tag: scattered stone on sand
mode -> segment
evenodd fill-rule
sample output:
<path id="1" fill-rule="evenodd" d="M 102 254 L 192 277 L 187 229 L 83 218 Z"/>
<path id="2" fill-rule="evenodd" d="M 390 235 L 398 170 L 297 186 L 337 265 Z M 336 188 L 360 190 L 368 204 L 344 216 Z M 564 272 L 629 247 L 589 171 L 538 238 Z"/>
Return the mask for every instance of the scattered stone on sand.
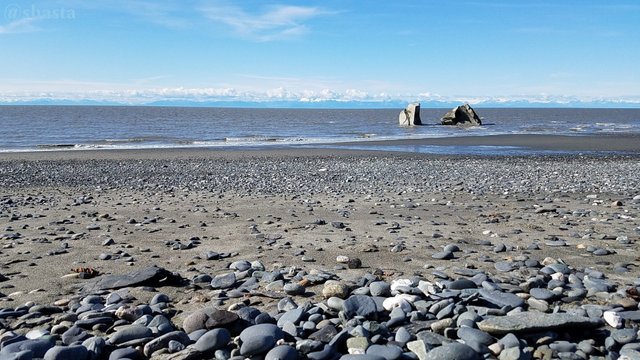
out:
<path id="1" fill-rule="evenodd" d="M 259 162 L 252 156 L 182 158 L 179 152 L 174 159 L 139 159 L 135 158 L 28 161 L 2 160 L 0 207 L 1 272 L 0 277 L 0 359 L 238 359 L 242 358 L 379 360 L 420 359 L 638 358 L 640 346 L 637 329 L 640 324 L 637 242 L 640 238 L 638 190 L 640 163 L 633 157 L 448 158 L 383 155 L 261 157 Z"/>

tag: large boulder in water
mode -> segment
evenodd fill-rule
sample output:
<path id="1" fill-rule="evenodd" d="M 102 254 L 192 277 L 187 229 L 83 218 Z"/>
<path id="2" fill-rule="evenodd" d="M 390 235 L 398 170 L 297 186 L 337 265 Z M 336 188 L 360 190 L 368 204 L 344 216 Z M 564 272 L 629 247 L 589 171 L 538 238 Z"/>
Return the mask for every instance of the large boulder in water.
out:
<path id="1" fill-rule="evenodd" d="M 474 110 L 469 104 L 463 104 L 465 105 L 458 106 L 445 114 L 441 119 L 442 125 L 455 125 L 474 126 L 481 125 L 481 119 Z"/>
<path id="2" fill-rule="evenodd" d="M 405 109 L 400 112 L 399 117 L 399 124 L 402 126 L 407 126 L 422 125 L 420 117 L 420 103 L 411 103 Z"/>

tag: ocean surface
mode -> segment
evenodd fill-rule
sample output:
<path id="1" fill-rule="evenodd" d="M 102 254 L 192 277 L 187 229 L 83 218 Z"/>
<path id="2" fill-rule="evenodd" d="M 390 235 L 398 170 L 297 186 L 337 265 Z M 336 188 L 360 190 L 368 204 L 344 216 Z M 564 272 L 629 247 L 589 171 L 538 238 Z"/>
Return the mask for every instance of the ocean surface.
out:
<path id="1" fill-rule="evenodd" d="M 439 119 L 448 109 L 421 108 L 421 115 L 424 126 L 407 128 L 398 126 L 399 109 L 348 110 L 328 109 L 267 109 L 107 106 L 0 106 L 0 152 L 40 151 L 83 149 L 187 148 L 191 147 L 242 148 L 300 146 L 314 146 L 322 144 L 374 140 L 493 135 L 498 134 L 545 134 L 582 135 L 616 133 L 640 134 L 640 109 L 621 109 L 477 108 L 476 110 L 483 119 L 483 126 L 466 128 L 439 126 Z M 439 152 L 438 147 L 433 147 L 429 152 Z"/>

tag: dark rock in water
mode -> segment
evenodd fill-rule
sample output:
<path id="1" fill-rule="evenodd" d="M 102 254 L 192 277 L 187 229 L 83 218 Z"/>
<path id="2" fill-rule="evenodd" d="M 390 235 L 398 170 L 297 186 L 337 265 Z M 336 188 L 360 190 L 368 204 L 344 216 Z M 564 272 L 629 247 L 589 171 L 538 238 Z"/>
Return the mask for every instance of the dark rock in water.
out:
<path id="1" fill-rule="evenodd" d="M 501 334 L 525 332 L 545 331 L 564 328 L 571 329 L 578 329 L 583 330 L 597 327 L 602 325 L 602 320 L 564 313 L 556 313 L 552 314 L 537 312 L 522 312 L 511 315 L 488 318 L 478 323 L 479 329 L 491 334 Z"/>
<path id="2" fill-rule="evenodd" d="M 434 349 L 428 352 L 424 360 L 479 360 L 483 358 L 483 357 L 467 345 L 459 343 L 450 343 Z"/>
<path id="3" fill-rule="evenodd" d="M 154 266 L 122 275 L 108 275 L 97 278 L 85 284 L 82 288 L 82 292 L 87 293 L 91 293 L 102 290 L 115 289 L 126 287 L 145 286 L 155 286 L 160 285 L 165 282 L 170 282 L 174 280 L 174 275 L 166 269 Z"/>
<path id="4" fill-rule="evenodd" d="M 463 105 L 458 106 L 445 114 L 441 119 L 441 125 L 481 125 L 481 119 L 468 103 Z"/>
<path id="5" fill-rule="evenodd" d="M 413 103 L 408 105 L 405 109 L 400 112 L 399 117 L 399 124 L 402 126 L 407 126 L 422 125 L 420 115 L 420 103 Z"/>

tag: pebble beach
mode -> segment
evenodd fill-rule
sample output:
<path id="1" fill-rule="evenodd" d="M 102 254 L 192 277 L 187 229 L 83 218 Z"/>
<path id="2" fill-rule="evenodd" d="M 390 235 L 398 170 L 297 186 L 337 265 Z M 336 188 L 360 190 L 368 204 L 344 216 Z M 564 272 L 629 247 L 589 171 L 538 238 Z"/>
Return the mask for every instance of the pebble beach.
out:
<path id="1" fill-rule="evenodd" d="M 637 154 L 525 156 L 447 156 L 371 151 L 296 149 L 250 151 L 172 150 L 139 150 L 14 153 L 0 155 L 0 359 L 311 359 L 315 360 L 486 359 L 640 359 L 639 319 L 638 242 L 640 235 L 640 162 Z"/>

